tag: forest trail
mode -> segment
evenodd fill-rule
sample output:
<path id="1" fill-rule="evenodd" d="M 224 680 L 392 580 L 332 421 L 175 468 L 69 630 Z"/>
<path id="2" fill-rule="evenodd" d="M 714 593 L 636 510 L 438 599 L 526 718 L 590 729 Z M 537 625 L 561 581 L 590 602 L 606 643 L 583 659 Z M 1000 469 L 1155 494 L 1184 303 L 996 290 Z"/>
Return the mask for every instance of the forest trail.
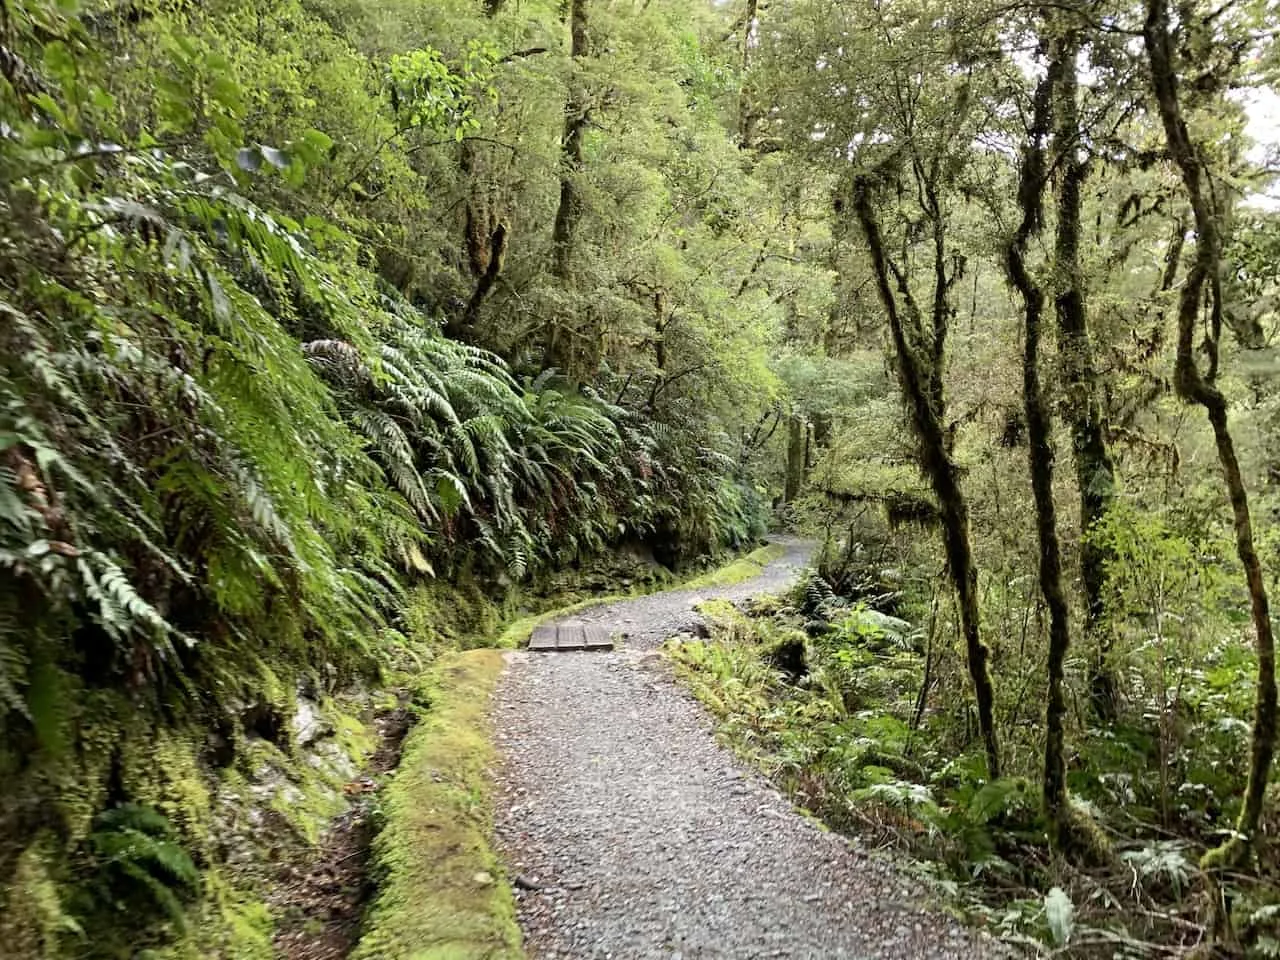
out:
<path id="1" fill-rule="evenodd" d="M 753 579 L 730 587 L 676 590 L 602 606 L 572 619 L 614 624 L 628 635 L 620 651 L 608 653 L 514 653 L 495 697 L 494 716 L 502 762 L 498 775 L 497 839 L 515 884 L 526 949 L 533 958 L 966 958 L 1001 955 L 1000 948 L 949 919 L 915 906 L 922 894 L 917 885 L 884 862 L 800 815 L 764 778 L 740 765 L 714 738 L 713 725 L 703 709 L 677 685 L 657 650 L 662 641 L 698 620 L 691 606 L 701 598 L 738 600 L 784 589 L 810 554 L 806 543 L 787 541 L 788 552 Z"/>

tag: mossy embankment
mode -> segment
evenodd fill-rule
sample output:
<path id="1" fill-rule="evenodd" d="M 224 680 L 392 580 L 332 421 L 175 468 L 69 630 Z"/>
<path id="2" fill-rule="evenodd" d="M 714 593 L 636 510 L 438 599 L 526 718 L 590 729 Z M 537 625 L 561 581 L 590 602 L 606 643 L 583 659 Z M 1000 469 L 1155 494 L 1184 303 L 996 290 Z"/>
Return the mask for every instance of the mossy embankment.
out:
<path id="1" fill-rule="evenodd" d="M 699 575 L 684 584 L 685 588 L 696 589 L 731 586 L 753 578 L 761 574 L 767 565 L 786 555 L 786 546 L 770 542 L 727 564 Z"/>
<path id="2" fill-rule="evenodd" d="M 399 770 L 386 788 L 379 807 L 383 826 L 374 844 L 373 867 L 379 886 L 354 960 L 454 960 L 518 958 L 523 956 L 511 892 L 488 840 L 492 831 L 491 787 L 488 769 L 494 758 L 488 714 L 489 697 L 503 670 L 503 653 L 492 648 L 449 653 L 436 663 L 422 689 L 429 708 L 407 740 Z"/>

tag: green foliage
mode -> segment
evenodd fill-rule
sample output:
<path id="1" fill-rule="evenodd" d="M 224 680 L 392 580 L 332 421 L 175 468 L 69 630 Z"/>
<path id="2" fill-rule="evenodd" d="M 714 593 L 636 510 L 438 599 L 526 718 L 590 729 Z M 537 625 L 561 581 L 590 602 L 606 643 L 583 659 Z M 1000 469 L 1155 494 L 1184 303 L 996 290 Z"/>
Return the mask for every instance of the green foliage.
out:
<path id="1" fill-rule="evenodd" d="M 1151 845 L 1123 853 L 1122 859 L 1133 866 L 1144 883 L 1167 889 L 1174 899 L 1181 900 L 1190 887 L 1195 870 L 1194 864 L 1186 858 L 1186 845 L 1175 841 L 1157 841 Z"/>
<path id="2" fill-rule="evenodd" d="M 425 128 L 429 131 L 452 129 L 457 140 L 478 128 L 474 88 L 481 87 L 483 96 L 496 102 L 497 92 L 490 84 L 497 52 L 493 45 L 473 40 L 468 46 L 462 66 L 457 72 L 451 70 L 437 50 L 425 49 L 391 56 L 388 82 L 393 110 L 403 130 Z"/>
<path id="3" fill-rule="evenodd" d="M 139 936 L 158 920 L 173 924 L 179 931 L 185 927 L 185 904 L 198 893 L 200 875 L 189 853 L 177 842 L 176 832 L 168 820 L 152 808 L 128 803 L 99 814 L 86 840 L 89 878 L 75 900 L 79 926 L 84 931 L 100 930 L 125 918 Z"/>
<path id="4" fill-rule="evenodd" d="M 1079 292 L 1093 339 L 1095 385 L 1120 495 L 1102 524 L 1075 522 L 1100 478 L 1069 477 L 1079 437 L 1055 435 L 1065 561 L 1094 549 L 1105 558 L 1105 609 L 1079 616 L 1068 662 L 1068 781 L 1083 810 L 1120 836 L 1124 867 L 1180 915 L 1166 924 L 1145 907 L 1134 929 L 1190 938 L 1194 853 L 1221 837 L 1239 807 L 1257 665 L 1211 433 L 1169 397 L 1172 310 L 1194 242 L 1165 164 L 1133 7 L 1005 9 L 978 1 L 760 5 L 746 30 L 735 4 L 590 4 L 586 50 L 574 58 L 558 2 L 246 0 L 121 5 L 11 0 L 0 20 L 0 875 L 20 875 L 5 941 L 30 954 L 78 942 L 62 901 L 104 863 L 169 930 L 201 890 L 163 868 L 171 842 L 217 874 L 210 834 L 213 739 L 287 766 L 284 746 L 249 745 L 247 716 L 260 707 L 279 724 L 299 686 L 325 698 L 351 683 L 420 667 L 518 613 L 533 615 L 575 579 L 612 583 L 594 564 L 618 547 L 683 572 L 758 543 L 779 488 L 801 487 L 778 511 L 821 532 L 820 576 L 751 617 L 712 607 L 716 639 L 673 652 L 740 746 L 825 817 L 932 857 L 946 882 L 966 885 L 996 928 L 1073 949 L 1104 907 L 1132 896 L 1046 865 L 1033 781 L 1040 773 L 1045 652 L 1016 362 L 1021 329 L 993 252 L 1005 249 L 1037 58 L 1068 34 L 1086 49 L 1090 80 L 1078 92 L 1085 185 L 1078 264 L 1046 241 L 1069 218 L 1051 212 L 1027 266 L 1058 306 Z M 1247 152 L 1242 106 L 1222 93 L 1275 79 L 1274 17 L 1259 4 L 1179 7 L 1183 99 L 1224 213 L 1222 392 L 1229 403 L 1264 569 L 1274 570 L 1277 457 L 1275 215 L 1235 202 L 1266 179 Z M 848 210 L 851 175 L 868 177 L 897 272 L 892 276 L 965 497 L 1007 773 L 992 783 L 981 774 L 932 495 L 895 384 L 873 272 Z M 1263 886 L 1233 879 L 1238 929 L 1264 954 L 1276 927 Z M 269 921 L 206 883 L 196 912 L 240 918 L 260 953 Z M 103 810 L 159 810 L 174 831 L 103 820 Z M 1054 373 L 1045 398 L 1068 416 L 1079 398 Z M 574 199 L 568 244 L 553 229 L 562 196 Z M 581 157 L 566 162 L 566 123 L 581 120 Z M 1061 336 L 1049 371 L 1075 357 Z M 308 832 L 327 804 L 306 796 Z M 139 761 L 141 744 L 155 744 L 156 770 Z M 1115 695 L 1098 711 L 1100 678 Z"/>
<path id="5" fill-rule="evenodd" d="M 1074 907 L 1068 894 L 1059 887 L 1054 886 L 1045 896 L 1044 901 L 1045 921 L 1050 933 L 1052 942 L 1056 946 L 1064 946 L 1070 939 L 1074 926 Z"/>
<path id="6" fill-rule="evenodd" d="M 983 756 L 971 747 L 957 755 L 942 746 L 954 732 L 954 721 L 921 705 L 920 683 L 939 667 L 926 636 L 901 619 L 841 599 L 816 575 L 801 582 L 788 598 L 758 605 L 752 614 L 710 616 L 712 639 L 672 643 L 667 647 L 683 678 L 717 717 L 725 739 L 803 805 L 836 827 L 853 830 L 924 859 L 926 873 L 970 914 L 1013 940 L 1065 948 L 1114 920 L 1123 892 L 1082 882 L 1076 872 L 1064 876 L 1040 854 L 1047 834 L 1036 783 L 1022 775 L 987 780 Z M 1223 736 L 1191 741 L 1181 734 L 1169 753 L 1168 783 L 1182 827 L 1221 822 L 1238 797 L 1244 767 L 1243 740 L 1251 684 L 1246 656 L 1232 646 L 1238 667 L 1190 671 L 1180 685 L 1185 703 L 1204 703 L 1202 730 L 1216 717 Z M 1160 759 L 1160 726 L 1144 725 L 1093 730 L 1071 774 L 1080 843 L 1102 842 L 1090 832 L 1159 818 L 1162 778 L 1146 774 Z M 1119 852 L 1122 869 L 1143 896 L 1188 906 L 1200 875 L 1190 842 L 1147 836 Z M 770 651 L 793 635 L 799 621 L 812 636 L 805 645 L 808 673 L 799 678 L 777 670 Z M 1207 674 L 1234 691 L 1234 697 L 1203 702 Z M 1009 889 L 1024 891 L 1024 896 L 1009 898 Z"/>
<path id="7" fill-rule="evenodd" d="M 520 297 L 546 246 L 515 247 L 491 311 L 460 341 L 453 295 L 472 281 L 454 255 L 466 227 L 450 212 L 485 169 L 508 137 L 536 154 L 564 122 L 556 77 L 537 73 L 558 20 L 549 4 L 494 18 L 422 4 L 266 3 L 256 0 L 92 10 L 46 0 L 18 0 L 0 18 L 0 655 L 0 869 L 40 861 L 16 943 L 75 949 L 74 928 L 49 906 L 75 889 L 109 953 L 130 909 L 151 918 L 155 943 L 180 934 L 185 915 L 240 917 L 234 896 L 201 885 L 192 865 L 217 869 L 211 808 L 214 742 L 225 743 L 240 770 L 251 753 L 288 768 L 288 757 L 246 735 L 255 709 L 285 722 L 295 688 L 326 694 L 433 657 L 423 636 L 458 645 L 497 627 L 517 596 L 619 547 L 658 543 L 670 568 L 704 562 L 759 539 L 768 507 L 741 458 L 736 432 L 753 412 L 755 384 L 774 391 L 762 347 L 777 306 L 756 300 L 736 314 L 725 291 L 739 282 L 732 270 L 699 283 L 699 273 L 737 241 L 710 242 L 697 202 L 626 266 L 600 274 L 594 297 L 624 274 L 660 279 L 682 316 L 666 337 L 666 373 L 618 346 L 596 376 L 571 380 L 540 368 L 504 329 L 523 309 L 568 295 L 545 285 Z M 734 153 L 713 112 L 732 80 L 660 4 L 609 70 L 621 80 L 650 26 L 705 78 L 688 96 L 706 112 L 696 143 L 650 157 L 643 132 L 589 175 L 609 191 L 651 164 L 680 182 L 671 194 L 631 204 L 637 237 L 701 189 L 703 147 L 728 171 Z M 536 191 L 559 188 L 553 170 L 531 164 L 527 197 L 493 194 L 495 223 L 513 203 L 546 214 Z M 300 829 L 314 836 L 331 798 L 310 795 L 310 773 L 298 777 Z M 681 108 L 683 70 L 664 72 L 662 111 Z M 616 317 L 648 301 L 636 286 L 609 301 Z M 655 103 L 652 89 L 626 83 L 628 103 Z M 137 762 L 138 743 L 157 744 L 154 768 Z M 695 233 L 710 245 L 685 253 L 676 238 Z M 736 349 L 723 356 L 714 335 L 729 331 Z"/>

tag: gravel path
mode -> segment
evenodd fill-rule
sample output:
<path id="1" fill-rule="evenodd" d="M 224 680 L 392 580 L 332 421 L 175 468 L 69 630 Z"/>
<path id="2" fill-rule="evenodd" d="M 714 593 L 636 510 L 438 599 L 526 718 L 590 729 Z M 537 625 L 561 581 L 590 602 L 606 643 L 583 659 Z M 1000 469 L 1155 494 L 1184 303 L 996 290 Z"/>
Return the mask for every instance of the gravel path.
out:
<path id="1" fill-rule="evenodd" d="M 616 624 L 630 635 L 619 653 L 513 653 L 494 702 L 497 739 L 504 761 L 498 773 L 497 836 L 516 886 L 527 951 L 533 958 L 901 958 L 970 958 L 1001 955 L 997 947 L 946 918 L 914 907 L 921 891 L 886 864 L 804 818 L 762 778 L 744 768 L 714 740 L 712 724 L 700 706 L 674 684 L 656 646 L 694 620 L 691 603 L 714 596 L 736 600 L 783 589 L 807 557 L 805 544 L 789 540 L 787 556 L 771 565 L 756 579 L 730 588 L 673 591 L 596 608 L 573 619 Z"/>

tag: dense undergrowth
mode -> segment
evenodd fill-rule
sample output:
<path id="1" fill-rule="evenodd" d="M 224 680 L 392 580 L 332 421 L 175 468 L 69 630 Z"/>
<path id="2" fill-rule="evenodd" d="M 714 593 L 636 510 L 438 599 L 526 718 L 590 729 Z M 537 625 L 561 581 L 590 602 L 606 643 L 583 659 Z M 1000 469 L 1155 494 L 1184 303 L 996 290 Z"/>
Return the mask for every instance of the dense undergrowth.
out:
<path id="1" fill-rule="evenodd" d="M 881 577 L 863 553 L 863 562 L 844 567 L 861 599 L 840 598 L 816 572 L 785 597 L 759 599 L 747 614 L 717 602 L 702 607 L 711 622 L 710 640 L 679 638 L 667 646 L 681 674 L 715 715 L 728 742 L 781 786 L 796 804 L 873 846 L 908 854 L 915 870 L 973 922 L 997 936 L 1051 955 L 1115 957 L 1182 955 L 1205 942 L 1210 906 L 1197 860 L 1233 823 L 1247 766 L 1247 731 L 1253 678 L 1248 656 L 1233 648 L 1194 666 L 1166 660 L 1177 693 L 1177 716 L 1161 708 L 1168 691 L 1134 678 L 1123 716 L 1105 727 L 1083 715 L 1068 778 L 1077 814 L 1097 832 L 1097 851 L 1068 857 L 1052 854 L 1036 777 L 1041 730 L 1004 727 L 1013 763 L 1001 779 L 989 779 L 971 716 L 948 711 L 944 694 L 957 654 L 937 642 L 936 617 L 918 588 Z M 1240 946 L 1250 956 L 1275 956 L 1280 892 L 1274 847 L 1263 843 L 1258 871 L 1230 877 L 1225 892 Z M 1005 684 L 1000 713 L 1006 718 L 1041 702 L 1037 681 Z M 842 565 L 830 553 L 822 567 L 832 580 Z M 1272 814 L 1264 829 L 1268 838 L 1278 829 Z"/>
<path id="2" fill-rule="evenodd" d="M 593 384 L 443 336 L 439 316 L 386 263 L 397 226 L 386 207 L 341 185 L 370 175 L 398 184 L 401 201 L 428 186 L 410 159 L 423 142 L 461 140 L 493 97 L 494 52 L 481 45 L 450 66 L 431 47 L 371 52 L 353 41 L 360 19 L 299 4 L 129 7 L 19 0 L 0 7 L 0 719 L 0 934 L 10 957 L 269 956 L 272 918 L 249 886 L 282 833 L 313 843 L 325 819 L 343 807 L 342 786 L 373 746 L 369 712 L 441 649 L 493 637 L 512 614 L 548 603 L 610 550 L 659 542 L 666 564 L 679 568 L 749 543 L 764 530 L 760 495 L 716 444 L 710 420 L 672 428 L 653 412 L 610 401 Z M 329 719 L 320 756 L 302 750 L 299 702 L 318 704 Z"/>

